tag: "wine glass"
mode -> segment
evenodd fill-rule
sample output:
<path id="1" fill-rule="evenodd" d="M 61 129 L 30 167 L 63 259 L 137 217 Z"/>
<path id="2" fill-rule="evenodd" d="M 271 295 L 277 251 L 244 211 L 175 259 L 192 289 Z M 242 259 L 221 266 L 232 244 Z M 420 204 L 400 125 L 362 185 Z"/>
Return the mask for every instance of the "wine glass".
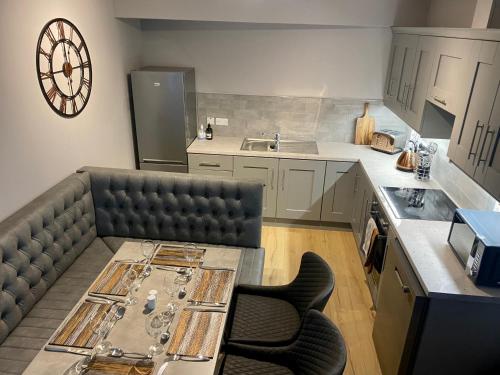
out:
<path id="1" fill-rule="evenodd" d="M 93 358 L 92 356 L 86 356 L 80 360 L 76 362 L 69 368 L 64 372 L 64 375 L 79 375 L 84 374 L 87 370 L 87 369 Z"/>
<path id="2" fill-rule="evenodd" d="M 160 314 L 152 313 L 146 316 L 146 331 L 150 336 L 154 338 L 154 342 L 149 348 L 149 353 L 153 356 L 160 355 L 163 351 L 163 346 L 160 342 L 162 332 L 164 324 L 164 321 Z"/>
<path id="3" fill-rule="evenodd" d="M 96 336 L 97 334 L 97 341 L 94 347 L 95 354 L 105 354 L 110 350 L 111 346 L 111 342 L 105 340 L 105 338 L 111 327 L 112 314 L 111 313 L 102 312 L 101 314 L 97 314 L 92 317 L 89 321 L 89 325 Z"/>
<path id="4" fill-rule="evenodd" d="M 178 285 L 177 287 L 173 284 L 171 280 L 170 275 L 166 274 L 163 280 L 163 289 L 165 293 L 167 298 L 167 302 L 166 306 L 167 310 L 170 310 L 174 312 L 178 309 L 178 305 L 176 302 L 175 294 L 178 293 Z"/>
<path id="5" fill-rule="evenodd" d="M 121 286 L 127 290 L 127 297 L 124 302 L 126 306 L 133 305 L 137 304 L 137 297 L 134 295 L 138 290 L 140 286 L 140 282 L 138 278 L 138 273 L 134 270 L 132 266 L 125 272 L 120 281 Z"/>
<path id="6" fill-rule="evenodd" d="M 155 245 L 154 241 L 150 240 L 143 240 L 141 243 L 141 250 L 143 255 L 144 255 L 147 266 L 145 268 L 146 273 L 151 271 L 151 267 L 150 263 L 154 254 L 155 250 Z"/>
<path id="7" fill-rule="evenodd" d="M 190 277 L 193 273 L 193 265 L 196 260 L 196 259 L 198 252 L 198 248 L 196 244 L 194 243 L 189 243 L 184 245 L 184 256 L 189 266 L 189 275 Z"/>
<path id="8" fill-rule="evenodd" d="M 176 289 L 177 293 L 179 299 L 183 299 L 186 294 L 186 291 L 185 286 L 189 281 L 190 280 L 190 276 L 186 275 L 179 275 L 175 277 L 174 281 L 174 285 L 177 285 Z"/>

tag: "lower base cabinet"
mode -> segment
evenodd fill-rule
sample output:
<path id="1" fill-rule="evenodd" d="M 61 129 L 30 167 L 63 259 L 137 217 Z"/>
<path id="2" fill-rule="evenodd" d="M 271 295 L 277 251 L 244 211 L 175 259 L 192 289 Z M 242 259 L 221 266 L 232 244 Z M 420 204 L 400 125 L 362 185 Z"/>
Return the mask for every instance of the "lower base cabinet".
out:
<path id="1" fill-rule="evenodd" d="M 272 218 L 276 216 L 276 208 L 278 176 L 279 163 L 279 159 L 258 157 L 234 157 L 234 168 L 233 177 L 241 179 L 245 179 L 258 181 L 264 184 L 263 195 L 263 216 L 265 217 Z"/>
<path id="2" fill-rule="evenodd" d="M 354 192 L 352 202 L 353 207 L 352 208 L 351 225 L 356 242 L 358 247 L 360 247 L 362 243 L 365 229 L 366 222 L 368 217 L 374 192 L 369 179 L 366 175 L 361 165 L 357 164 L 355 170 Z"/>
<path id="3" fill-rule="evenodd" d="M 359 175 L 362 171 L 358 163 L 350 162 L 292 159 L 281 159 L 273 157 L 257 157 L 195 154 L 190 156 L 190 173 L 228 177 L 257 181 L 264 185 L 263 208 L 263 217 L 295 220 L 318 221 L 340 223 L 356 223 L 358 235 L 361 230 L 362 216 L 368 206 L 365 201 L 369 195 L 365 190 L 371 186 L 365 175 Z M 361 196 L 355 191 L 355 187 L 361 192 Z M 362 204 L 358 207 L 358 201 Z"/>
<path id="4" fill-rule="evenodd" d="M 349 223 L 351 219 L 353 207 L 354 184 L 356 173 L 356 164 L 351 162 L 332 162 L 328 161 L 326 167 L 325 181 L 324 185 L 321 217 L 321 221 L 337 222 L 342 223 Z"/>
<path id="5" fill-rule="evenodd" d="M 383 271 L 381 276 L 377 304 L 377 312 L 373 330 L 373 339 L 377 352 L 381 369 L 384 375 L 410 374 L 413 366 L 412 358 L 417 348 L 416 338 L 420 331 L 424 318 L 424 312 L 427 305 L 427 299 L 409 263 L 404 255 L 398 240 L 390 230 Z"/>
<path id="6" fill-rule="evenodd" d="M 326 161 L 321 161 L 286 159 L 281 159 L 279 165 L 279 179 L 276 217 L 285 219 L 306 220 L 320 220 L 321 216 L 321 211 Z"/>

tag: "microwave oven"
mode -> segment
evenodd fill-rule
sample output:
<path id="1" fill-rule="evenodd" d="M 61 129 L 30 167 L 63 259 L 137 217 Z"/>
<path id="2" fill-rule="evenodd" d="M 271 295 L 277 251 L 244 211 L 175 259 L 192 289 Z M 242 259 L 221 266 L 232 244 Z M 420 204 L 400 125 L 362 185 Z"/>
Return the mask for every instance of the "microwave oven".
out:
<path id="1" fill-rule="evenodd" d="M 500 287 L 500 212 L 488 211 L 480 211 L 465 209 L 456 209 L 448 238 L 448 242 L 465 269 L 466 274 L 478 285 Z"/>

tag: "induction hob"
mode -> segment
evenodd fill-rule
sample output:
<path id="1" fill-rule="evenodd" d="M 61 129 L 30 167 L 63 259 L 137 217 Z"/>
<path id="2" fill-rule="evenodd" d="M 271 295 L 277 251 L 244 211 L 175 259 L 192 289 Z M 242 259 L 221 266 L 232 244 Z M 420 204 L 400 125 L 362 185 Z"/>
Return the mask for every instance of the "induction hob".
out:
<path id="1" fill-rule="evenodd" d="M 442 190 L 438 189 L 406 188 L 392 187 L 380 187 L 391 208 L 396 218 L 405 219 L 429 220 L 436 221 L 452 221 L 455 210 L 457 207 L 451 200 Z"/>

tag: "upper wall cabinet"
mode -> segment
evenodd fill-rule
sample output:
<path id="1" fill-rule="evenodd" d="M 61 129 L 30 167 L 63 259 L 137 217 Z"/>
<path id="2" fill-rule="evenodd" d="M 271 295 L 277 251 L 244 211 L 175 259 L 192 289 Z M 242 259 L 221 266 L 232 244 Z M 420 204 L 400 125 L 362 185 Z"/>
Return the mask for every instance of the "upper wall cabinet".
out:
<path id="1" fill-rule="evenodd" d="M 418 39 L 418 35 L 396 34 L 394 37 L 391 51 L 389 67 L 385 89 L 384 98 L 385 105 L 392 109 L 395 113 L 399 113 L 402 109 L 405 101 L 412 72 L 414 60 Z"/>
<path id="2" fill-rule="evenodd" d="M 429 85 L 429 81 L 435 54 L 435 42 L 434 38 L 426 36 L 421 36 L 418 41 L 411 78 L 408 85 L 408 93 L 402 109 L 402 117 L 412 128 L 421 134 L 422 128 L 422 118 Z"/>
<path id="3" fill-rule="evenodd" d="M 421 133 L 422 125 L 422 119 L 424 107 L 429 85 L 429 80 L 435 56 L 435 38 L 423 36 L 402 34 L 395 34 L 392 47 L 388 75 L 384 97 L 384 104 L 417 131 Z"/>
<path id="4" fill-rule="evenodd" d="M 483 42 L 481 48 L 479 56 L 475 61 L 473 73 L 475 77 L 470 95 L 468 108 L 462 126 L 456 126 L 451 139 L 449 155 L 451 160 L 496 198 L 500 201 L 500 149 L 498 145 L 500 137 L 500 43 L 490 42 Z"/>
<path id="5" fill-rule="evenodd" d="M 466 91 L 468 79 L 465 79 L 473 57 L 481 42 L 468 39 L 460 39 L 439 37 L 435 38 L 435 52 L 427 99 L 432 103 L 450 113 L 457 114 L 464 110 L 464 100 L 468 93 Z"/>

